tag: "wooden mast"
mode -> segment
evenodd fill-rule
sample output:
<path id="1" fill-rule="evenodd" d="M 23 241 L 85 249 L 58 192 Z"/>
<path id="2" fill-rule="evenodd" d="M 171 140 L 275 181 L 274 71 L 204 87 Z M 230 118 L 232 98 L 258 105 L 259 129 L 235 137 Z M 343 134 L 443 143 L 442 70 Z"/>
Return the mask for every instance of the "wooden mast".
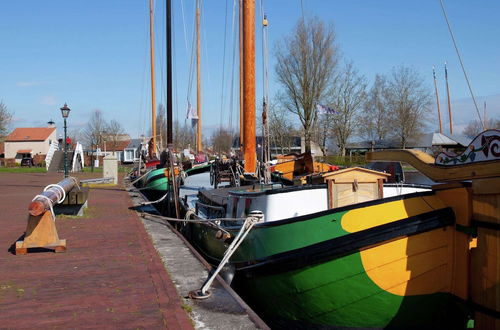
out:
<path id="1" fill-rule="evenodd" d="M 255 130 L 256 126 L 255 107 L 255 0 L 243 0 L 243 56 L 244 60 L 243 71 L 243 89 L 244 133 L 243 148 L 244 152 L 245 168 L 245 173 L 255 173 L 256 167 L 256 144 Z"/>
<path id="2" fill-rule="evenodd" d="M 154 153 L 156 153 L 156 111 L 155 104 L 156 106 L 155 91 L 155 80 L 154 57 L 154 39 L 153 16 L 153 5 L 152 0 L 150 0 L 149 6 L 150 8 L 150 59 L 151 81 L 151 95 L 152 99 L 151 103 L 152 109 L 152 150 L 149 156 L 153 156 Z"/>
<path id="3" fill-rule="evenodd" d="M 443 131 L 442 122 L 440 108 L 440 103 L 438 89 L 437 85 L 437 81 L 435 72 L 435 68 L 433 66 L 433 74 L 435 90 L 437 105 L 438 116 L 439 122 L 439 131 L 442 135 Z"/>
<path id="4" fill-rule="evenodd" d="M 240 48 L 239 55 L 239 78 L 240 76 L 239 82 L 240 92 L 239 90 L 240 95 L 239 99 L 240 121 L 240 150 L 242 150 L 244 133 L 243 109 L 243 51 L 243 0 L 239 0 L 239 50 Z"/>
<path id="5" fill-rule="evenodd" d="M 196 151 L 198 152 L 202 151 L 202 145 L 201 124 L 201 62 L 200 55 L 201 51 L 200 30 L 200 15 L 201 17 L 200 8 L 200 4 L 199 0 L 197 0 L 196 5 L 196 26 L 197 48 L 197 114 L 198 118 L 197 123 L 196 146 Z"/>
<path id="6" fill-rule="evenodd" d="M 447 92 L 448 109 L 449 115 L 449 120 L 450 134 L 453 134 L 453 125 L 452 116 L 451 103 L 450 92 L 449 88 L 448 79 L 447 64 L 445 61 L 445 76 Z"/>
<path id="7" fill-rule="evenodd" d="M 167 75 L 166 79 L 167 85 L 167 146 L 172 152 L 173 144 L 173 129 L 172 106 L 173 102 L 172 95 L 172 49 L 171 14 L 171 0 L 167 0 L 166 5 L 166 33 L 167 43 L 166 47 L 167 55 Z"/>

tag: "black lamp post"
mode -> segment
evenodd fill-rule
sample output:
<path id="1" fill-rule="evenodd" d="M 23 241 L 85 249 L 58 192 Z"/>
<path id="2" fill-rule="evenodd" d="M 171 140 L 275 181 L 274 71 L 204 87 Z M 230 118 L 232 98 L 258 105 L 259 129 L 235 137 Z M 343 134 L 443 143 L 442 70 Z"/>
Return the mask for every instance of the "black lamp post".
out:
<path id="1" fill-rule="evenodd" d="M 67 178 L 68 176 L 67 157 L 67 140 L 67 128 L 66 119 L 68 118 L 70 110 L 70 109 L 65 102 L 63 107 L 60 108 L 64 122 L 64 171 L 64 177 Z"/>

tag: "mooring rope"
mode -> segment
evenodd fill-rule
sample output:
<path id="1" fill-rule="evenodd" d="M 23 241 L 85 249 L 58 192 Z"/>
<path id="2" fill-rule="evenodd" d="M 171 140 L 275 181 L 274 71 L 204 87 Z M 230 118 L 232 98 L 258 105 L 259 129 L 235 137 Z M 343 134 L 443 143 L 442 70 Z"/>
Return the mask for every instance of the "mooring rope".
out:
<path id="1" fill-rule="evenodd" d="M 68 177 L 74 181 L 75 185 L 78 189 L 78 191 L 81 191 L 81 189 L 78 183 L 78 180 L 74 177 Z"/>
<path id="2" fill-rule="evenodd" d="M 143 217 L 150 217 L 159 219 L 167 221 L 178 222 L 188 222 L 205 224 L 210 223 L 226 221 L 227 222 L 240 222 L 245 220 L 247 218 L 222 218 L 210 219 L 202 218 L 193 213 L 189 215 L 191 215 L 195 217 L 195 219 L 186 218 L 188 214 L 186 212 L 186 217 L 182 218 L 183 219 L 169 217 L 165 216 L 147 213 L 144 213 L 140 215 Z"/>
<path id="3" fill-rule="evenodd" d="M 195 216 L 195 217 L 197 216 L 195 210 L 191 208 L 189 208 L 186 213 L 184 218 L 187 222 L 188 221 L 191 219 L 191 216 Z"/>
<path id="4" fill-rule="evenodd" d="M 159 199 L 154 201 L 143 202 L 142 201 L 141 206 L 149 205 L 161 202 L 169 195 L 170 191 L 166 191 L 168 192 L 166 193 Z"/>
<path id="5" fill-rule="evenodd" d="M 137 182 L 152 171 L 153 170 L 148 170 L 148 171 L 139 177 L 135 179 L 136 180 L 129 182 L 132 184 L 136 183 Z"/>
<path id="6" fill-rule="evenodd" d="M 479 121 L 484 131 L 485 129 L 485 123 L 481 116 L 476 100 L 475 96 L 472 90 L 472 89 L 461 55 L 457 45 L 453 31 L 451 27 L 451 25 L 448 19 L 448 16 L 444 5 L 443 0 L 439 0 L 440 2 L 441 7 L 447 26 L 452 39 L 453 44 L 461 66 L 464 75 L 466 80 L 467 85 L 473 101 L 479 120 Z"/>
<path id="7" fill-rule="evenodd" d="M 197 297 L 202 298 L 210 296 L 207 291 L 213 282 L 215 278 L 227 263 L 231 257 L 241 244 L 244 240 L 255 224 L 262 220 L 263 216 L 262 212 L 258 211 L 257 212 L 253 211 L 248 218 L 247 217 L 238 234 L 231 243 L 227 250 L 225 252 L 223 258 L 214 272 L 207 280 L 199 291 L 198 296 L 192 294 L 191 297 Z"/>

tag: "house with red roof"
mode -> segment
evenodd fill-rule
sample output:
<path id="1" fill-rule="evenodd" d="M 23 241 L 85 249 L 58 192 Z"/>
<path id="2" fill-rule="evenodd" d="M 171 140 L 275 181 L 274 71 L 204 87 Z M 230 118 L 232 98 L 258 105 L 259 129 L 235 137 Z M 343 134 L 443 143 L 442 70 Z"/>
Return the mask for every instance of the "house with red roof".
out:
<path id="1" fill-rule="evenodd" d="M 28 157 L 43 156 L 47 154 L 51 142 L 57 140 L 56 131 L 56 127 L 24 127 L 15 129 L 5 138 L 4 147 L 5 158 L 15 158 L 17 163 L 21 162 L 21 158 Z"/>
<path id="2" fill-rule="evenodd" d="M 115 155 L 120 162 L 125 163 L 129 163 L 138 160 L 139 154 L 137 147 L 134 143 L 137 139 L 131 139 L 130 134 L 103 134 L 102 138 L 102 142 L 97 146 L 93 146 L 89 152 L 99 156 Z"/>

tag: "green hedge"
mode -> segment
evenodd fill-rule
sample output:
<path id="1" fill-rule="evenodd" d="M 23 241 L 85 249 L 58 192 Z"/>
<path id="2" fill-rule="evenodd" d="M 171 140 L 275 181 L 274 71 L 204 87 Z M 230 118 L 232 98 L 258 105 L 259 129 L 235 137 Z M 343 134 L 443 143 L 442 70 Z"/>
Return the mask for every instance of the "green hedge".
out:
<path id="1" fill-rule="evenodd" d="M 344 167 L 362 166 L 367 164 L 366 163 L 365 156 L 328 156 L 324 157 L 315 157 L 317 161 L 320 161 L 328 163 L 332 165 L 334 165 Z"/>

